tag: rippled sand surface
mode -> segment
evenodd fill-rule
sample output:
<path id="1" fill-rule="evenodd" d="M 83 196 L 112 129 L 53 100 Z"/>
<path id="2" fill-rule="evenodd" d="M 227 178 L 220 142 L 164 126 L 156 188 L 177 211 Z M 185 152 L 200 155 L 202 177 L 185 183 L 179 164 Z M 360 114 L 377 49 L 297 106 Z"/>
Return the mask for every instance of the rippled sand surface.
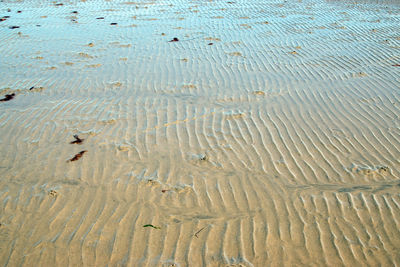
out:
<path id="1" fill-rule="evenodd" d="M 246 0 L 183 1 L 179 0 L 126 2 L 117 0 L 105 1 L 94 0 L 53 2 L 40 0 L 0 1 L 0 75 L 0 157 L 0 266 L 400 266 L 400 4 L 389 0 L 342 1 L 304 0 L 300 1 Z"/>

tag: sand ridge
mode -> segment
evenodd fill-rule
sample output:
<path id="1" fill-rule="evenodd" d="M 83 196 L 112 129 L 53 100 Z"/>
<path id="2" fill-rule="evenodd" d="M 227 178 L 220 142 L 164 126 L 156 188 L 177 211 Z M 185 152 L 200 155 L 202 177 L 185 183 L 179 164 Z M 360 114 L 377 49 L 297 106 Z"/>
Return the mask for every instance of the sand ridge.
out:
<path id="1" fill-rule="evenodd" d="M 0 264 L 6 266 L 360 266 L 397 266 L 400 262 L 400 194 L 400 185 L 399 56 L 400 38 L 399 7 L 391 0 L 369 0 L 353 2 L 313 0 L 291 1 L 134 1 L 86 1 L 52 2 L 27 0 L 1 3 L 0 40 L 1 98 L 14 94 L 12 99 L 0 102 Z"/>

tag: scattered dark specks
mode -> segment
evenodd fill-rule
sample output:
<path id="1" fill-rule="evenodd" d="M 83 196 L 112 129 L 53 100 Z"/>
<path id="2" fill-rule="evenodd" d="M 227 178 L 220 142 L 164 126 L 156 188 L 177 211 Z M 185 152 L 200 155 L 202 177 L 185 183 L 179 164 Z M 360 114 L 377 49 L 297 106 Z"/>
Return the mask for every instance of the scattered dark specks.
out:
<path id="1" fill-rule="evenodd" d="M 20 28 L 20 26 L 9 26 L 9 29 L 15 29 Z"/>
<path id="2" fill-rule="evenodd" d="M 180 40 L 176 37 L 173 38 L 173 39 L 168 42 L 177 42 Z"/>
<path id="3" fill-rule="evenodd" d="M 13 94 L 9 94 L 5 95 L 5 97 L 1 99 L 0 100 L 1 101 L 3 102 L 8 101 L 14 98 L 15 97 L 15 93 L 11 93 Z"/>
<path id="4" fill-rule="evenodd" d="M 118 23 L 112 22 L 114 23 L 110 23 L 110 25 L 118 25 Z"/>
<path id="5" fill-rule="evenodd" d="M 88 151 L 84 150 L 82 151 L 77 154 L 72 158 L 67 161 L 68 162 L 76 161 L 80 159 L 83 155 L 83 154 L 87 152 Z"/>

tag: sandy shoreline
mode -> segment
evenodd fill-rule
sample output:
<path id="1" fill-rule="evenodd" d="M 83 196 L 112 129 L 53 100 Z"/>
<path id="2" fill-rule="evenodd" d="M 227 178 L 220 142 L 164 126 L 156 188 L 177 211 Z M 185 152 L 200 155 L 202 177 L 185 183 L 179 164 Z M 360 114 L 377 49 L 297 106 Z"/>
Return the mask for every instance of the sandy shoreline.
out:
<path id="1" fill-rule="evenodd" d="M 89 1 L 50 2 L 32 1 L 0 2 L 0 74 L 0 150 L 0 265 L 5 266 L 394 266 L 400 265 L 400 119 L 400 52 L 400 6 L 393 1 L 359 1 L 355 3 L 315 0 L 291 1 L 177 1 L 159 2 Z"/>

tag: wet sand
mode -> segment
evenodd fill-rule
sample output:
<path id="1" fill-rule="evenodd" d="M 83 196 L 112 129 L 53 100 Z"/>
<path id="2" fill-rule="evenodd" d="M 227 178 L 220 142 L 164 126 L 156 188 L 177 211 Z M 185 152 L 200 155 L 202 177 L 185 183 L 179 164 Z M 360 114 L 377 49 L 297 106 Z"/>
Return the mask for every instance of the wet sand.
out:
<path id="1" fill-rule="evenodd" d="M 0 99 L 0 189 L 0 266 L 396 266 L 400 264 L 400 101 L 400 5 L 390 0 L 349 1 L 317 0 L 289 1 L 142 1 L 136 2 L 87 0 L 83 1 L 55 2 L 29 0 L 0 2 Z"/>

